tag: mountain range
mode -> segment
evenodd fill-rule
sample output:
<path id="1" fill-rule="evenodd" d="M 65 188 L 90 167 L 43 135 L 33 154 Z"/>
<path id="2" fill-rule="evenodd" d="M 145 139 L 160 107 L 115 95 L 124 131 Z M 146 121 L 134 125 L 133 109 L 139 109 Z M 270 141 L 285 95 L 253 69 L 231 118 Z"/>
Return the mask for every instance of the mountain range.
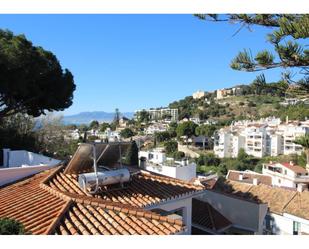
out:
<path id="1" fill-rule="evenodd" d="M 110 122 L 114 119 L 115 113 L 113 112 L 94 111 L 92 112 L 82 112 L 77 114 L 64 116 L 63 118 L 63 122 L 66 124 L 77 124 L 75 125 L 84 124 L 89 124 L 91 121 L 96 120 L 100 122 Z M 122 115 L 120 116 L 125 116 L 125 117 L 130 119 L 133 118 L 134 114 L 133 112 L 125 112 L 120 114 Z"/>

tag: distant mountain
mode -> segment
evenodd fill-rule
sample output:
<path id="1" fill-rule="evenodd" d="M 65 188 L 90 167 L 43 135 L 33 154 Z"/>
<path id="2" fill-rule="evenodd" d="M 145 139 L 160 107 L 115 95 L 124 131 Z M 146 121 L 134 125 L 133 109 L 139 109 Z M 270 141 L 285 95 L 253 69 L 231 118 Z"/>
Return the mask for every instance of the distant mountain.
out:
<path id="1" fill-rule="evenodd" d="M 100 122 L 111 122 L 113 119 L 115 115 L 115 113 L 111 113 L 100 111 L 95 111 L 93 112 L 82 112 L 77 114 L 65 116 L 63 118 L 63 122 L 66 124 L 89 124 L 91 121 L 96 120 Z M 126 113 L 121 113 L 121 115 L 126 117 L 130 119 L 133 118 L 134 114 L 133 112 L 124 112 Z"/>

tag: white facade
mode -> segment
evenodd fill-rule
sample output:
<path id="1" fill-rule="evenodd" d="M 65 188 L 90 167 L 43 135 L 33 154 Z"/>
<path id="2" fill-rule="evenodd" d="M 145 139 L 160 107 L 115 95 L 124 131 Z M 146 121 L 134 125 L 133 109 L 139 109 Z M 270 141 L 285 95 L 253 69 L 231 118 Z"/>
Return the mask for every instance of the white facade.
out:
<path id="1" fill-rule="evenodd" d="M 275 186 L 281 187 L 298 188 L 303 188 L 308 190 L 309 182 L 309 177 L 308 173 L 305 169 L 301 170 L 293 170 L 293 167 L 298 167 L 300 166 L 295 166 L 291 163 L 290 162 L 290 166 L 284 164 L 278 163 L 272 163 L 268 164 L 264 164 L 263 167 L 262 171 L 263 175 L 271 176 L 272 180 L 272 185 Z"/>
<path id="2" fill-rule="evenodd" d="M 264 232 L 265 234 L 286 235 L 294 235 L 309 234 L 309 220 L 304 219 L 287 213 L 282 213 L 284 214 L 280 215 L 273 213 L 269 213 L 266 217 L 264 223 Z"/>
<path id="3" fill-rule="evenodd" d="M 236 157 L 240 148 L 244 148 L 246 153 L 259 158 L 270 155 L 272 156 L 296 154 L 301 154 L 303 150 L 302 146 L 298 145 L 293 142 L 297 137 L 302 136 L 309 133 L 308 121 L 300 122 L 296 121 L 292 122 L 281 123 L 280 119 L 272 118 L 268 118 L 255 121 L 248 120 L 235 122 L 229 127 L 223 128 L 218 131 L 215 140 L 214 152 L 219 158 L 228 157 Z M 242 140 L 244 136 L 245 140 Z"/>
<path id="4" fill-rule="evenodd" d="M 11 183 L 26 177 L 57 166 L 62 161 L 48 157 L 31 152 L 23 150 L 12 151 L 8 149 L 3 149 L 3 164 L 0 168 L 0 186 Z"/>
<path id="5" fill-rule="evenodd" d="M 163 175 L 175 178 L 182 180 L 189 181 L 196 177 L 196 163 L 191 163 L 187 160 L 177 161 L 172 158 L 167 158 L 164 152 L 157 150 L 151 151 L 140 151 L 139 154 L 140 163 L 140 167 L 146 170 Z"/>
<path id="6" fill-rule="evenodd" d="M 200 99 L 204 97 L 205 97 L 205 91 L 198 91 L 194 93 L 193 92 L 193 96 L 192 94 L 193 99 Z"/>
<path id="7" fill-rule="evenodd" d="M 162 109 L 153 109 L 145 110 L 149 113 L 150 117 L 150 120 L 154 121 L 155 120 L 160 120 L 164 119 L 165 116 L 169 116 L 169 118 L 165 118 L 166 120 L 173 121 L 177 122 L 178 120 L 178 109 L 164 108 L 160 108 Z M 136 111 L 136 117 L 138 117 L 140 111 Z"/>
<path id="8" fill-rule="evenodd" d="M 167 131 L 167 125 L 165 124 L 156 123 L 156 124 L 151 125 L 148 127 L 147 128 L 145 131 L 146 135 L 152 135 L 158 132 L 163 132 Z"/>

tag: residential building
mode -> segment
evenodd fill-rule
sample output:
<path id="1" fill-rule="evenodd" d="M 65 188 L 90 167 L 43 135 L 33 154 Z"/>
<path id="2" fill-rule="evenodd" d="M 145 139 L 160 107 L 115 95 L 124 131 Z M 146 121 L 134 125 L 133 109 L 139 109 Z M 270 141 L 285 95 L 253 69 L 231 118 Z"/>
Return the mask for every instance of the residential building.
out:
<path id="1" fill-rule="evenodd" d="M 149 151 L 139 151 L 140 168 L 156 173 L 174 178 L 181 179 L 179 180 L 189 181 L 196 178 L 196 164 L 192 162 L 191 164 L 187 159 L 181 160 L 175 160 L 172 158 L 168 158 L 165 153 L 164 150 L 159 148 L 160 149 L 156 149 Z"/>
<path id="2" fill-rule="evenodd" d="M 192 94 L 193 99 L 200 99 L 205 97 L 206 95 L 205 91 L 202 91 L 200 90 Z"/>
<path id="3" fill-rule="evenodd" d="M 219 180 L 205 191 L 202 196 L 197 197 L 200 201 L 207 202 L 211 206 L 231 223 L 229 228 L 223 232 L 226 234 L 266 234 L 289 235 L 300 235 L 309 233 L 309 191 L 298 190 L 292 189 L 269 186 L 269 180 L 260 175 L 256 175 L 252 178 L 253 173 L 246 172 L 247 176 L 242 179 L 237 178 L 244 173 L 238 172 L 232 176 L 225 180 Z M 259 179 L 258 183 L 251 179 Z"/>
<path id="4" fill-rule="evenodd" d="M 301 154 L 303 150 L 302 146 L 294 143 L 293 141 L 298 137 L 309 133 L 309 126 L 307 121 L 287 121 L 283 124 L 280 119 L 269 117 L 269 118 L 253 121 L 247 120 L 235 122 L 228 127 L 223 128 L 218 131 L 215 137 L 214 153 L 219 157 L 237 157 L 239 149 L 243 148 L 247 154 L 260 158 L 268 155 L 272 156 L 296 154 Z"/>
<path id="5" fill-rule="evenodd" d="M 153 109 L 145 110 L 149 113 L 150 117 L 150 120 L 153 121 L 163 120 L 177 122 L 179 118 L 178 117 L 178 109 L 164 108 L 159 108 L 157 109 Z M 135 117 L 138 118 L 139 114 L 142 111 L 140 110 L 135 112 Z"/>
<path id="6" fill-rule="evenodd" d="M 113 167 L 104 166 L 104 170 L 98 172 L 115 172 L 115 163 L 120 157 L 113 157 L 118 154 L 118 143 L 112 144 L 82 144 L 77 151 L 67 166 L 60 166 L 54 169 L 42 172 L 22 181 L 10 185 L 0 189 L 0 217 L 7 217 L 20 221 L 25 227 L 26 231 L 34 235 L 41 234 L 69 235 L 74 234 L 89 235 L 93 234 L 112 235 L 148 235 L 191 234 L 192 198 L 204 192 L 204 187 L 184 181 L 154 174 L 141 170 L 136 167 L 118 168 L 129 172 L 130 176 L 128 182 L 116 184 L 105 184 L 101 183 L 100 188 L 95 190 L 81 187 L 79 178 L 95 166 L 91 154 L 91 148 L 97 149 L 97 165 L 106 165 L 106 162 L 114 158 L 112 163 Z"/>
<path id="7" fill-rule="evenodd" d="M 222 99 L 226 97 L 237 95 L 241 92 L 241 88 L 239 87 L 232 87 L 234 88 L 230 88 L 218 89 L 216 92 L 216 98 L 218 99 Z"/>
<path id="8" fill-rule="evenodd" d="M 158 132 L 163 132 L 167 131 L 168 127 L 168 125 L 166 124 L 160 123 L 156 123 L 154 124 L 153 124 L 147 127 L 145 130 L 146 135 L 152 135 Z"/>
<path id="9" fill-rule="evenodd" d="M 0 186 L 2 186 L 13 182 L 29 176 L 39 172 L 47 170 L 57 166 L 62 161 L 45 156 L 35 153 L 24 150 L 16 150 L 4 149 L 0 150 L 3 154 L 2 158 L 3 158 L 2 162 L 0 166 Z"/>
<path id="10" fill-rule="evenodd" d="M 272 180 L 272 184 L 273 186 L 293 188 L 295 189 L 300 188 L 309 190 L 309 173 L 307 170 L 300 166 L 296 165 L 292 162 L 288 163 L 277 163 L 271 162 L 267 164 L 263 164 L 263 175 L 270 176 Z"/>

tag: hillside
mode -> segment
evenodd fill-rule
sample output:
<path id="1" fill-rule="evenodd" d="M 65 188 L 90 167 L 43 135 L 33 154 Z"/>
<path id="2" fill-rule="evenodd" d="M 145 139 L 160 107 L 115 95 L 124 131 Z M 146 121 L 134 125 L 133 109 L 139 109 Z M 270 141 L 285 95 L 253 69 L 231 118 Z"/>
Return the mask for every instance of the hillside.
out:
<path id="1" fill-rule="evenodd" d="M 206 92 L 206 96 L 200 99 L 193 99 L 192 95 L 181 100 L 173 102 L 168 106 L 171 108 L 178 108 L 180 119 L 191 117 L 198 117 L 202 120 L 210 119 L 223 122 L 224 123 L 232 120 L 251 119 L 256 119 L 268 116 L 275 116 L 285 120 L 286 115 L 291 119 L 296 119 L 303 120 L 309 116 L 309 104 L 299 103 L 295 105 L 284 106 L 279 103 L 284 101 L 286 97 L 301 98 L 307 97 L 303 95 L 299 95 L 294 91 L 290 91 L 289 86 L 283 85 L 283 86 L 276 83 L 271 83 L 258 90 L 251 85 L 244 86 L 240 86 L 241 89 L 237 96 L 230 96 L 220 99 L 216 99 L 216 93 L 210 93 Z"/>

